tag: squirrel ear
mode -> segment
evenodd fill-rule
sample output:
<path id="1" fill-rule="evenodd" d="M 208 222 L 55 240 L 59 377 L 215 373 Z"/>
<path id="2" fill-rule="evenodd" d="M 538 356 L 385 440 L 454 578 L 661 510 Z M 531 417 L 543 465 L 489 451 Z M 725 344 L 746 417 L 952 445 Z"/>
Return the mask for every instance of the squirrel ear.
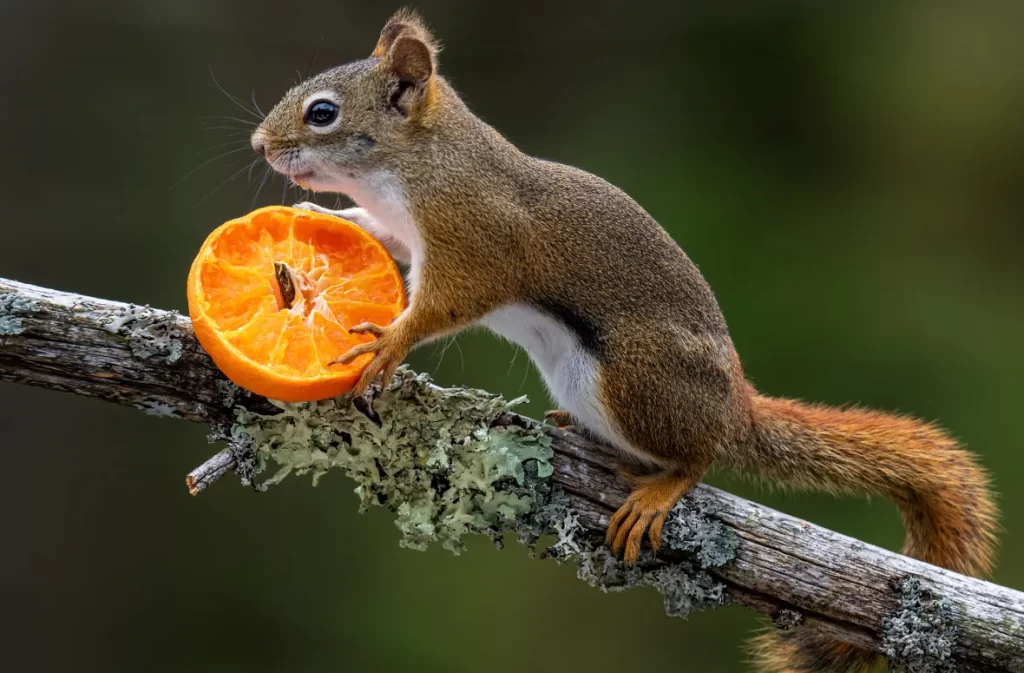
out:
<path id="1" fill-rule="evenodd" d="M 398 79 L 399 85 L 389 104 L 408 116 L 419 117 L 430 109 L 434 97 L 433 76 L 436 70 L 436 62 L 439 45 L 418 14 L 409 9 L 401 9 L 386 24 L 372 56 L 380 58 L 380 67 Z"/>
<path id="2" fill-rule="evenodd" d="M 406 24 L 389 22 L 382 31 L 379 39 L 371 55 L 374 57 L 383 57 L 401 34 L 409 31 L 409 26 Z"/>
<path id="3" fill-rule="evenodd" d="M 426 84 L 434 72 L 433 56 L 428 46 L 418 39 L 411 37 L 401 36 L 394 41 L 383 60 L 384 67 L 398 78 L 400 82 L 415 86 Z"/>
<path id="4" fill-rule="evenodd" d="M 377 57 L 384 57 L 400 36 L 411 36 L 417 38 L 426 45 L 431 54 L 435 55 L 441 48 L 418 13 L 410 8 L 402 8 L 389 19 L 382 30 L 379 40 L 370 56 Z"/>

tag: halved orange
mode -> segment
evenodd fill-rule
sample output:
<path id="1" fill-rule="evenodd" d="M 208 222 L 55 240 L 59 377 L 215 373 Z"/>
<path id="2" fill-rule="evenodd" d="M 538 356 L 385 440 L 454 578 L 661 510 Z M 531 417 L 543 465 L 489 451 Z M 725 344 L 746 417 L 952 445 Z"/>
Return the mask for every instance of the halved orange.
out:
<path id="1" fill-rule="evenodd" d="M 234 384 L 279 401 L 298 402 L 325 399 L 350 391 L 373 355 L 363 355 L 348 365 L 328 364 L 357 344 L 375 339 L 371 336 L 350 334 L 347 329 L 362 322 L 389 325 L 406 307 L 405 285 L 395 262 L 381 244 L 355 224 L 337 217 L 272 205 L 223 224 L 209 235 L 191 266 L 187 288 L 189 311 L 197 338 L 219 368 Z"/>

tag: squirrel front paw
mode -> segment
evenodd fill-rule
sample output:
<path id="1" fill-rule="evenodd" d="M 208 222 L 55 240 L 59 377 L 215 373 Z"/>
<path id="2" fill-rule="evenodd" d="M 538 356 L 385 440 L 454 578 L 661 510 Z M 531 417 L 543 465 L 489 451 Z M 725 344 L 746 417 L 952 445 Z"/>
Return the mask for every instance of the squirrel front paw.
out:
<path id="1" fill-rule="evenodd" d="M 579 422 L 579 420 L 569 412 L 564 410 L 549 410 L 544 415 L 544 420 L 551 422 L 558 430 L 570 432 L 593 441 L 601 441 L 600 437 Z"/>
<path id="2" fill-rule="evenodd" d="M 378 374 L 382 375 L 382 382 L 386 385 L 393 377 L 397 369 L 405 359 L 409 349 L 397 330 L 393 326 L 384 327 L 371 323 L 362 323 L 351 328 L 348 332 L 356 334 L 370 334 L 378 338 L 373 341 L 367 342 L 354 347 L 327 365 L 350 363 L 362 355 L 371 353 L 376 355 L 367 366 L 353 389 L 353 393 L 357 395 L 363 393 Z"/>
<path id="3" fill-rule="evenodd" d="M 364 208 L 355 207 L 338 210 L 329 209 L 312 202 L 301 202 L 293 205 L 294 208 L 342 218 L 351 222 L 364 229 L 373 229 L 367 225 L 373 220 L 372 218 Z"/>
<path id="4" fill-rule="evenodd" d="M 324 207 L 312 202 L 301 202 L 293 205 L 293 208 L 329 215 L 339 216 L 342 211 L 332 210 Z"/>
<path id="5" fill-rule="evenodd" d="M 544 419 L 553 423 L 558 429 L 563 430 L 569 429 L 578 424 L 577 423 L 574 417 L 568 411 L 562 410 L 549 410 L 544 415 Z"/>

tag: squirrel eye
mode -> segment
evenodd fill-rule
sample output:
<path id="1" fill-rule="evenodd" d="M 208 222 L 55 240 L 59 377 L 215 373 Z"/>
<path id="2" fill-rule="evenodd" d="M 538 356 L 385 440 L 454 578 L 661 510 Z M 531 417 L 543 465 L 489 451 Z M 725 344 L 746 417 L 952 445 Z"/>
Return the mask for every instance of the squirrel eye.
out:
<path id="1" fill-rule="evenodd" d="M 304 122 L 309 125 L 322 127 L 329 125 L 337 119 L 339 110 L 337 105 L 330 101 L 320 100 L 314 102 L 308 107 L 304 117 Z"/>

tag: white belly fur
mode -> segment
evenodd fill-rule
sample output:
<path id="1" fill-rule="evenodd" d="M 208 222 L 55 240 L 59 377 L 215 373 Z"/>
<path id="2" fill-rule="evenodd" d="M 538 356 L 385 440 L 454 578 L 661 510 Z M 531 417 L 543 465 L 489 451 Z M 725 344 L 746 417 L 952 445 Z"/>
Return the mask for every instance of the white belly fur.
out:
<path id="1" fill-rule="evenodd" d="M 424 245 L 412 217 L 402 186 L 396 177 L 386 172 L 379 172 L 366 175 L 359 179 L 338 180 L 337 190 L 348 195 L 359 207 L 364 208 L 376 224 L 372 227 L 367 227 L 371 234 L 378 234 L 374 230 L 378 226 L 402 244 L 410 253 L 408 281 L 410 300 L 415 296 L 418 285 L 424 252 Z"/>
<path id="2" fill-rule="evenodd" d="M 543 312 L 523 304 L 512 304 L 492 311 L 480 320 L 481 324 L 506 339 L 523 347 L 539 370 L 546 385 L 560 407 L 574 416 L 581 425 L 617 448 L 647 462 L 647 458 L 635 451 L 616 428 L 614 422 L 599 398 L 598 384 L 599 376 L 598 364 L 594 356 L 583 347 L 574 333 L 558 320 Z"/>

